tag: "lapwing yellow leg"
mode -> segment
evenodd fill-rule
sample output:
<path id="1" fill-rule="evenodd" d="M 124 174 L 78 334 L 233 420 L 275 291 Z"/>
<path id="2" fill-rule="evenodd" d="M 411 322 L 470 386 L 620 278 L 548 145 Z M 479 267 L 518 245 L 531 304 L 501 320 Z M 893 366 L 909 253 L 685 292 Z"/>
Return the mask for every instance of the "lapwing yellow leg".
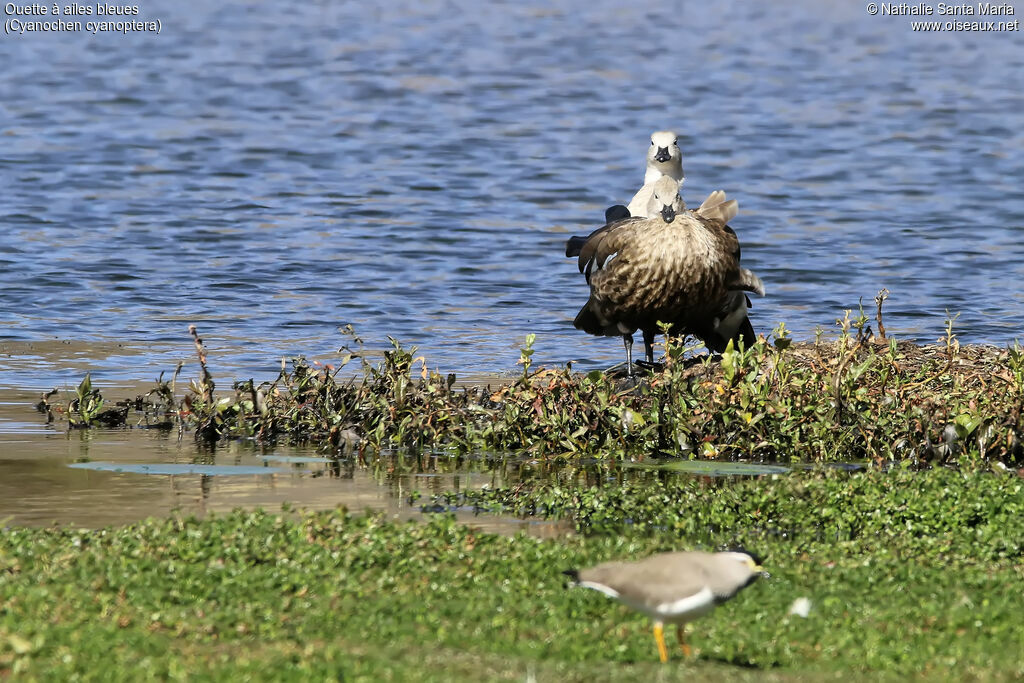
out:
<path id="1" fill-rule="evenodd" d="M 668 652 L 665 644 L 663 632 L 663 624 L 659 621 L 655 621 L 653 629 L 654 635 L 657 645 L 661 662 L 665 664 L 668 660 Z"/>
<path id="2" fill-rule="evenodd" d="M 676 631 L 678 644 L 684 656 L 688 658 L 691 656 L 691 647 L 687 644 L 685 635 L 685 624 L 681 624 L 677 624 L 677 629 Z"/>

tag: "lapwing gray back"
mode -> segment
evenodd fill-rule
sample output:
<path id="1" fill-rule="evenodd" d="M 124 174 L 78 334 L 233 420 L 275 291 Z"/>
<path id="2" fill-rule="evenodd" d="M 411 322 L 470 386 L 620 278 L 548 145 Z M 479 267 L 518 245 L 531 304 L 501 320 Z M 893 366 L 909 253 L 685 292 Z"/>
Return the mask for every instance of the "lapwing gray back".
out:
<path id="1" fill-rule="evenodd" d="M 655 555 L 637 562 L 610 562 L 577 572 L 578 581 L 607 586 L 631 603 L 652 606 L 668 604 L 709 589 L 719 603 L 730 599 L 760 576 L 760 572 L 739 553 L 708 553 L 696 551 L 682 551 Z"/>

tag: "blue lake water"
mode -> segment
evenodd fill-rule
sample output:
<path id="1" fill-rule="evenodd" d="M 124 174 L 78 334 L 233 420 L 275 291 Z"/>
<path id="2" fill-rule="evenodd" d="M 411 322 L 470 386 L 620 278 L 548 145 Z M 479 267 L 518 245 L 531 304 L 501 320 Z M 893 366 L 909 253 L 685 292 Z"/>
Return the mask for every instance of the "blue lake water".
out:
<path id="1" fill-rule="evenodd" d="M 1020 32 L 912 32 L 909 17 L 869 16 L 861 2 L 665 3 L 650 8 L 605 0 L 546 2 L 346 2 L 202 3 L 140 3 L 140 19 L 161 19 L 161 34 L 27 34 L 0 38 L 0 387 L 42 388 L 80 380 L 84 367 L 107 384 L 149 380 L 192 354 L 187 325 L 195 322 L 210 348 L 212 369 L 219 377 L 273 377 L 281 357 L 299 354 L 330 360 L 345 341 L 337 328 L 352 323 L 370 348 L 386 347 L 388 335 L 419 346 L 432 367 L 472 374 L 512 370 L 524 334 L 537 333 L 535 362 L 598 367 L 621 359 L 621 343 L 576 332 L 570 323 L 586 297 L 585 283 L 562 251 L 565 237 L 597 227 L 606 205 L 627 201 L 640 184 L 649 132 L 668 127 L 680 133 L 687 179 L 683 195 L 692 206 L 717 187 L 739 200 L 741 213 L 732 223 L 743 244 L 744 263 L 763 277 L 769 296 L 753 302 L 752 323 L 763 333 L 782 321 L 802 339 L 833 330 L 836 316 L 888 287 L 888 332 L 927 343 L 941 335 L 946 309 L 958 313 L 962 341 L 1006 344 L 1024 330 L 1024 42 Z"/>

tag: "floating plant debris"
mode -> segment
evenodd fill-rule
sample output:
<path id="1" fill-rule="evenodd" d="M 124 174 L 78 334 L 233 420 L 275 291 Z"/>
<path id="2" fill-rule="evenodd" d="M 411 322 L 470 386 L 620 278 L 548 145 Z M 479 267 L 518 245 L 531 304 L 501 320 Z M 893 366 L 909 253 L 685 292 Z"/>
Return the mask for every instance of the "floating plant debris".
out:
<path id="1" fill-rule="evenodd" d="M 152 464 L 130 463 L 96 462 L 70 463 L 70 468 L 122 473 L 153 475 L 196 475 L 219 476 L 262 475 L 280 473 L 289 473 L 288 469 L 263 466 L 240 466 L 188 464 Z"/>
<path id="2" fill-rule="evenodd" d="M 778 465 L 766 465 L 751 463 L 724 461 L 690 460 L 676 460 L 667 462 L 624 463 L 623 467 L 660 469 L 706 476 L 754 476 L 778 474 L 784 474 L 791 471 L 789 467 Z"/>
<path id="3" fill-rule="evenodd" d="M 335 462 L 334 459 L 318 457 L 306 456 L 267 455 L 258 456 L 261 460 L 269 462 L 300 463 L 307 463 L 316 464 L 314 463 L 329 464 Z"/>

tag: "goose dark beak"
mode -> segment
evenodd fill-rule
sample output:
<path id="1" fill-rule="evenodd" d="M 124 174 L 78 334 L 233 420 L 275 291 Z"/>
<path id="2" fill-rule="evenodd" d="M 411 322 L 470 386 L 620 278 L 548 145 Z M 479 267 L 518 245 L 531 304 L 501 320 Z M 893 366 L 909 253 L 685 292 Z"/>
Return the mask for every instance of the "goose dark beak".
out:
<path id="1" fill-rule="evenodd" d="M 660 163 L 668 162 L 671 158 L 668 148 L 658 148 L 657 153 L 655 156 L 655 160 Z"/>
<path id="2" fill-rule="evenodd" d="M 674 219 L 676 215 L 675 211 L 671 205 L 664 205 L 662 210 L 661 215 L 663 219 L 666 223 L 671 223 Z"/>

